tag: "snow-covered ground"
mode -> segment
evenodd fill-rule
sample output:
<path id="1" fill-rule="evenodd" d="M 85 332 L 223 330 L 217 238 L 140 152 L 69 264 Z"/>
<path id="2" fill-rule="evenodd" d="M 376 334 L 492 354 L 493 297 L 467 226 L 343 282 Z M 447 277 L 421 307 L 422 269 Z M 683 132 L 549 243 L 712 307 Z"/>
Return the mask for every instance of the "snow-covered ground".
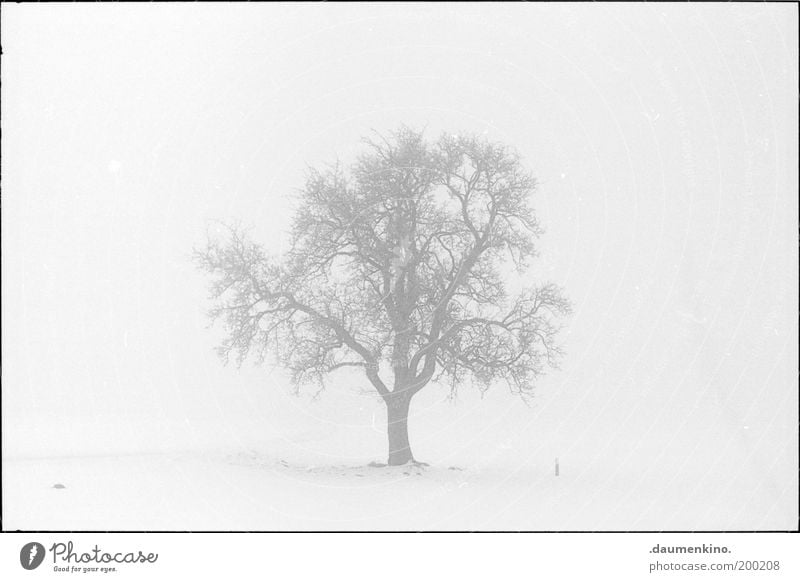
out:
<path id="1" fill-rule="evenodd" d="M 711 530 L 791 527 L 780 511 L 788 499 L 773 498 L 754 483 L 748 494 L 720 487 L 719 496 L 708 498 L 709 489 L 688 478 L 664 487 L 657 477 L 650 478 L 651 495 L 644 495 L 635 475 L 614 475 L 612 471 L 554 475 L 553 467 L 536 464 L 516 470 L 452 466 L 390 467 L 296 463 L 254 451 L 227 454 L 182 453 L 27 460 L 12 461 L 5 464 L 5 529 L 86 530 L 572 530 Z M 752 520 L 753 509 L 757 509 L 764 519 Z M 58 482 L 66 488 L 52 488 Z"/>
<path id="2" fill-rule="evenodd" d="M 500 395 L 453 404 L 422 398 L 410 425 L 416 455 L 431 466 L 382 467 L 385 443 L 382 418 L 361 426 L 295 416 L 296 427 L 262 427 L 246 419 L 155 427 L 153 421 L 87 424 L 72 434 L 81 454 L 58 448 L 54 434 L 49 440 L 56 455 L 40 452 L 6 458 L 3 463 L 4 529 L 87 530 L 450 530 L 762 530 L 791 528 L 797 512 L 797 494 L 791 475 L 792 450 L 774 451 L 772 458 L 753 454 L 755 441 L 720 429 L 719 416 L 701 414 L 678 430 L 667 432 L 672 424 L 619 425 L 616 435 L 587 423 L 588 432 L 551 424 L 546 402 L 530 409 Z M 143 452 L 115 450 L 115 444 L 138 433 Z M 326 412 L 324 400 L 297 410 Z M 378 404 L 360 412 L 368 420 L 381 409 Z M 102 432 L 108 436 L 91 444 L 86 439 Z M 559 476 L 554 473 L 555 457 L 559 456 Z M 62 444 L 71 440 L 66 432 Z"/>

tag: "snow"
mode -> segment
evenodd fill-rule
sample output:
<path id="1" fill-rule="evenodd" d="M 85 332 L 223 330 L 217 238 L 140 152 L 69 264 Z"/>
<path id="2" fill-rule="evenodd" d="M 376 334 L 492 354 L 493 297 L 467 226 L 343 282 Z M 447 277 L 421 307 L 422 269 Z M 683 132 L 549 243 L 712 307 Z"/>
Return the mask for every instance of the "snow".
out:
<path id="1" fill-rule="evenodd" d="M 185 453 L 14 461 L 7 463 L 3 472 L 10 475 L 5 488 L 7 529 L 86 530 L 471 530 L 651 530 L 688 529 L 750 529 L 756 524 L 740 512 L 742 496 L 724 492 L 710 504 L 704 495 L 686 496 L 698 483 L 686 478 L 661 491 L 658 477 L 648 479 L 651 495 L 632 495 L 635 478 L 598 471 L 555 477 L 551 468 L 536 464 L 520 470 L 404 466 L 400 467 L 294 464 L 273 456 L 252 452 L 225 455 Z M 761 509 L 769 512 L 770 499 L 763 494 L 755 500 Z M 63 481 L 65 489 L 52 489 L 54 482 Z"/>
<path id="2" fill-rule="evenodd" d="M 157 435 L 173 435 L 159 447 L 151 439 L 149 451 L 114 452 L 116 440 L 95 441 L 93 454 L 26 455 L 7 458 L 3 461 L 4 529 L 85 530 L 203 530 L 226 531 L 320 530 L 437 530 L 630 531 L 791 529 L 798 501 L 784 473 L 792 468 L 778 454 L 763 467 L 749 445 L 731 432 L 715 432 L 713 417 L 705 416 L 706 422 L 688 425 L 680 436 L 650 431 L 648 440 L 635 440 L 625 433 L 613 438 L 581 437 L 573 431 L 560 434 L 539 405 L 532 410 L 501 396 L 453 404 L 422 399 L 410 422 L 415 455 L 430 466 L 376 466 L 385 461 L 385 437 L 365 422 L 365 426 L 304 422 L 295 416 L 295 428 L 273 427 L 281 436 L 254 438 L 245 418 L 226 420 L 227 431 L 219 424 L 162 426 Z M 326 411 L 326 401 L 306 409 Z M 140 418 L 143 435 L 153 428 Z M 371 421 L 372 413 L 366 406 L 362 417 Z M 555 475 L 555 456 L 559 457 L 560 476 Z M 125 435 L 126 422 L 115 431 Z M 77 450 L 90 448 L 84 441 Z"/>

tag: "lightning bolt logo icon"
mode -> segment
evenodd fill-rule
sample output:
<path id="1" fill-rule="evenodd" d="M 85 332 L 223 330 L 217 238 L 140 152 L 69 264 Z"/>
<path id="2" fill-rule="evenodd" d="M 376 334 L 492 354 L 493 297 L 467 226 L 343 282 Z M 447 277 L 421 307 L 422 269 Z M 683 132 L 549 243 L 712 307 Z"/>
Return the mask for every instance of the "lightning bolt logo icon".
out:
<path id="1" fill-rule="evenodd" d="M 36 568 L 41 564 L 45 557 L 45 549 L 43 545 L 37 542 L 30 542 L 23 546 L 20 552 L 20 563 L 23 568 L 27 570 L 32 570 Z"/>

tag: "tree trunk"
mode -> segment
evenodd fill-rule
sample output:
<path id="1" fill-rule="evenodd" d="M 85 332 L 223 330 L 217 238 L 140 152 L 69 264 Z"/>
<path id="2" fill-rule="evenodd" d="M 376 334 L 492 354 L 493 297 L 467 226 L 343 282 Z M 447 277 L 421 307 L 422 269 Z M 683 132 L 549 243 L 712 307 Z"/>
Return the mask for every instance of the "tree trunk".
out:
<path id="1" fill-rule="evenodd" d="M 388 465 L 402 465 L 414 461 L 409 442 L 408 435 L 408 415 L 410 402 L 411 398 L 404 394 L 391 394 L 386 401 L 387 408 L 389 454 Z"/>

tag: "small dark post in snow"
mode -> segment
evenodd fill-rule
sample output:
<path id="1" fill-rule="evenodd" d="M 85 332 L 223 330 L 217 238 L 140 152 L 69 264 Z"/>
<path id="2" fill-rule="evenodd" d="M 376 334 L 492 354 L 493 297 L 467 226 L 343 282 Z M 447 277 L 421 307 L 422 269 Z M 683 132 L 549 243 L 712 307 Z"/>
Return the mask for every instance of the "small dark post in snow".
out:
<path id="1" fill-rule="evenodd" d="M 559 476 L 559 460 L 557 457 L 555 460 L 555 476 Z"/>

